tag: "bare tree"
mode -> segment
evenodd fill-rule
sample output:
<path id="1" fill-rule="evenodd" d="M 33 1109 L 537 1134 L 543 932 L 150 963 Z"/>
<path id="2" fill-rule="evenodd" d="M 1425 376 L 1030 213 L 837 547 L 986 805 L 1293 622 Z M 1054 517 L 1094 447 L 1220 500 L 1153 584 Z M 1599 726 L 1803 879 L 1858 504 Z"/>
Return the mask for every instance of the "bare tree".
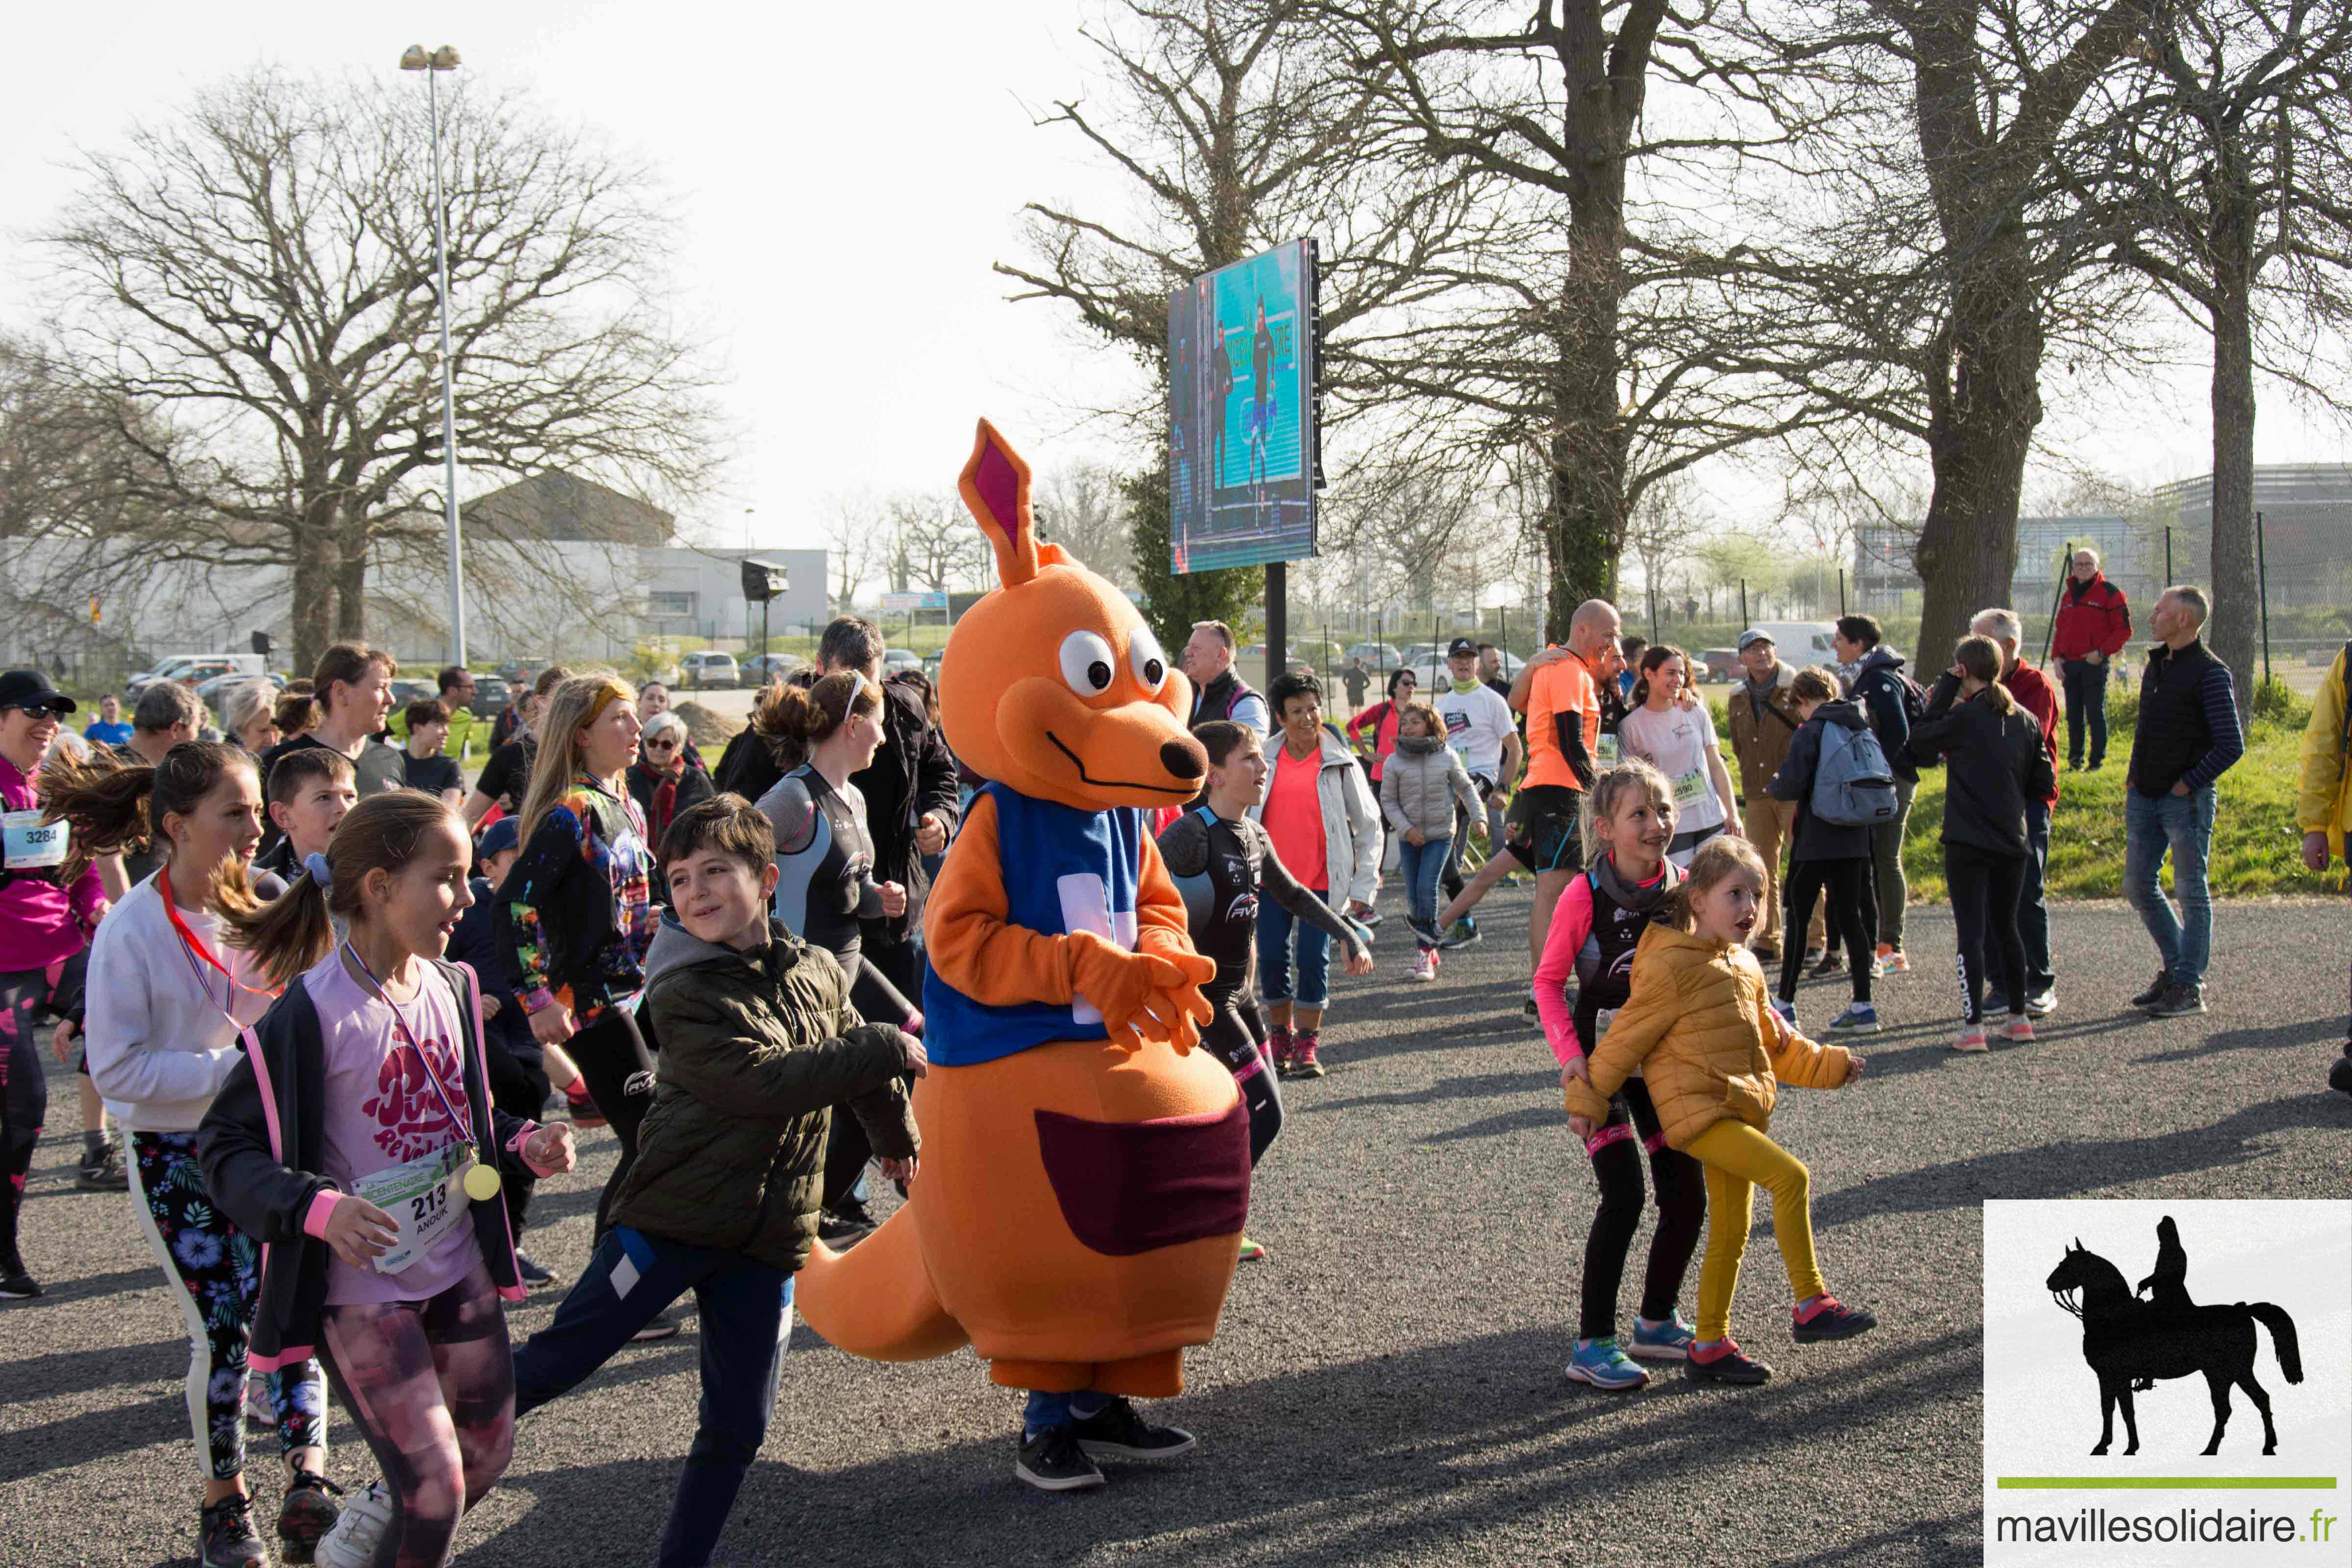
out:
<path id="1" fill-rule="evenodd" d="M 86 405 L 112 414 L 125 504 L 158 520 L 142 559 L 152 569 L 289 570 L 296 661 L 308 662 L 332 636 L 364 634 L 369 572 L 404 551 L 429 552 L 438 545 L 442 461 L 432 219 L 423 161 L 429 141 L 419 95 L 379 82 L 318 81 L 264 69 L 201 93 L 186 113 L 133 130 L 126 153 L 85 155 L 80 193 L 45 233 L 60 347 Z M 665 222 L 649 176 L 511 102 L 459 90 L 443 109 L 458 462 L 467 473 L 513 478 L 562 467 L 640 495 L 683 494 L 710 472 L 714 423 L 692 348 L 660 305 Z M 492 538 L 476 542 L 508 571 L 530 572 L 531 551 Z"/>
<path id="2" fill-rule="evenodd" d="M 1709 530 L 1713 515 L 1690 472 L 1679 469 L 1649 487 L 1633 509 L 1625 531 L 1625 545 L 1639 560 L 1651 606 L 1650 620 L 1656 623 L 1655 605 L 1671 568 L 1684 564 Z"/>
<path id="3" fill-rule="evenodd" d="M 878 561 L 884 563 L 893 588 L 905 588 L 900 562 L 892 554 L 886 507 L 868 493 L 840 494 L 829 498 L 823 530 L 833 574 L 830 596 L 835 614 L 847 614 L 853 605 L 857 588 Z"/>
<path id="4" fill-rule="evenodd" d="M 1044 538 L 1059 543 L 1079 561 L 1122 587 L 1135 586 L 1128 508 L 1120 492 L 1118 476 L 1107 463 L 1086 458 L 1049 472 L 1041 484 L 1036 513 Z"/>
<path id="5" fill-rule="evenodd" d="M 884 502 L 884 532 L 889 542 L 894 576 L 903 574 L 906 588 L 944 592 L 961 588 L 972 580 L 975 561 L 973 531 L 961 500 L 952 496 L 899 493 Z"/>
<path id="6" fill-rule="evenodd" d="M 2268 368 L 2292 386 L 2343 407 L 2342 383 L 2315 362 L 2333 353 L 2352 316 L 2352 156 L 2346 153 L 2342 121 L 2352 101 L 2352 6 L 2340 0 L 2165 0 L 2129 65 L 2100 82 L 2095 116 L 2063 174 L 2115 262 L 2151 280 L 2164 300 L 2210 335 L 2212 647 L 2233 669 L 2242 710 L 2251 702 L 2258 610 L 2253 517 L 2253 462 L 2257 368 Z"/>

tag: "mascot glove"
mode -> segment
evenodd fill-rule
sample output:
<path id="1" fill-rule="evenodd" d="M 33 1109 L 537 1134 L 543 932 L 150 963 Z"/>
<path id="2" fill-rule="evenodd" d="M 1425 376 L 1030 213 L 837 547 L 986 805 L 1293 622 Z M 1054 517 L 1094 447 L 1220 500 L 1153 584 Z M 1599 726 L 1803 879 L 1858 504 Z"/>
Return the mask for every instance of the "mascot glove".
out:
<path id="1" fill-rule="evenodd" d="M 1133 1050 L 1150 1041 L 1169 1041 L 1183 1051 L 1198 1043 L 1200 1027 L 1213 1014 L 1193 975 L 1197 965 L 1207 965 L 1207 976 L 1214 973 L 1213 963 L 1192 955 L 1164 956 L 1123 949 L 1092 932 L 1079 931 L 1066 936 L 1072 989 L 1102 1014 L 1108 1036 L 1113 1043 Z"/>

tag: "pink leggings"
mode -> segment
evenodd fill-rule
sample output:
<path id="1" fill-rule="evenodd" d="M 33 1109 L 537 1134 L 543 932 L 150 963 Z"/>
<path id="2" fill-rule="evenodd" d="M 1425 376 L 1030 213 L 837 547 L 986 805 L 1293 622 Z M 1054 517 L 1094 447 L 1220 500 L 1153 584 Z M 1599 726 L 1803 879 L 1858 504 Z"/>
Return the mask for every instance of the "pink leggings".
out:
<path id="1" fill-rule="evenodd" d="M 333 1386 L 381 1466 L 395 1510 L 372 1568 L 440 1568 L 448 1562 L 458 1519 L 499 1479 L 510 1457 L 514 1419 L 512 1359 L 503 1314 L 484 1265 L 478 1259 L 463 1281 L 425 1300 L 328 1306 L 324 1310 L 319 1356 Z"/>

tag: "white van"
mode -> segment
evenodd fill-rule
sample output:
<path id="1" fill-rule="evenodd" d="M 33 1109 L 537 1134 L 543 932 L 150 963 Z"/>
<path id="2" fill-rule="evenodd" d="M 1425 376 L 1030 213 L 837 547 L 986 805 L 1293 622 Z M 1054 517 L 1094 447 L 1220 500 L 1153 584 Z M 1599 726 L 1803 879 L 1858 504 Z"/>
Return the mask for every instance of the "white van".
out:
<path id="1" fill-rule="evenodd" d="M 1834 622 L 1802 622 L 1755 623 L 1750 629 L 1761 631 L 1773 640 L 1779 660 L 1796 668 L 1821 667 L 1837 670 L 1840 664 L 1832 641 L 1835 629 Z"/>

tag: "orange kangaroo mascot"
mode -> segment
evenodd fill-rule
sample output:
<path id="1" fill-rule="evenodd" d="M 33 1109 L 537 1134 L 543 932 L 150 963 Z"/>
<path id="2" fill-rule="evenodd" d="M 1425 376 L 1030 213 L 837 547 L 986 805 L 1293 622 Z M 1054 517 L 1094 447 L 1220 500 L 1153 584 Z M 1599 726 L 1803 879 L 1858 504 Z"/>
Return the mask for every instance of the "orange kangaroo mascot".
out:
<path id="1" fill-rule="evenodd" d="M 849 1253 L 817 1247 L 796 1283 L 796 1303 L 811 1328 L 850 1353 L 891 1362 L 938 1357 L 971 1342 L 1000 1384 L 1033 1391 L 1020 1476 L 1052 1489 L 1102 1484 L 1087 1454 L 1156 1458 L 1192 1446 L 1185 1434 L 1147 1426 L 1119 1399 L 1090 1415 L 1087 1403 L 1181 1392 L 1182 1348 L 1212 1338 L 1238 1256 L 1250 1179 L 1247 1117 L 1231 1072 L 1197 1043 L 1211 1013 L 1200 987 L 1215 971 L 1189 943 L 1184 906 L 1143 823 L 1144 808 L 1188 801 L 1206 773 L 1205 751 L 1184 729 L 1192 692 L 1125 596 L 1033 532 L 1028 468 L 984 420 L 959 489 L 993 549 L 1001 586 L 968 610 L 949 637 L 939 682 L 942 728 L 957 756 L 992 782 L 975 797 L 931 893 L 924 929 L 932 970 L 922 997 L 929 1068 L 914 1091 L 922 1163 L 908 1203 Z M 1040 1431 L 1071 1439 L 1039 1459 Z"/>

